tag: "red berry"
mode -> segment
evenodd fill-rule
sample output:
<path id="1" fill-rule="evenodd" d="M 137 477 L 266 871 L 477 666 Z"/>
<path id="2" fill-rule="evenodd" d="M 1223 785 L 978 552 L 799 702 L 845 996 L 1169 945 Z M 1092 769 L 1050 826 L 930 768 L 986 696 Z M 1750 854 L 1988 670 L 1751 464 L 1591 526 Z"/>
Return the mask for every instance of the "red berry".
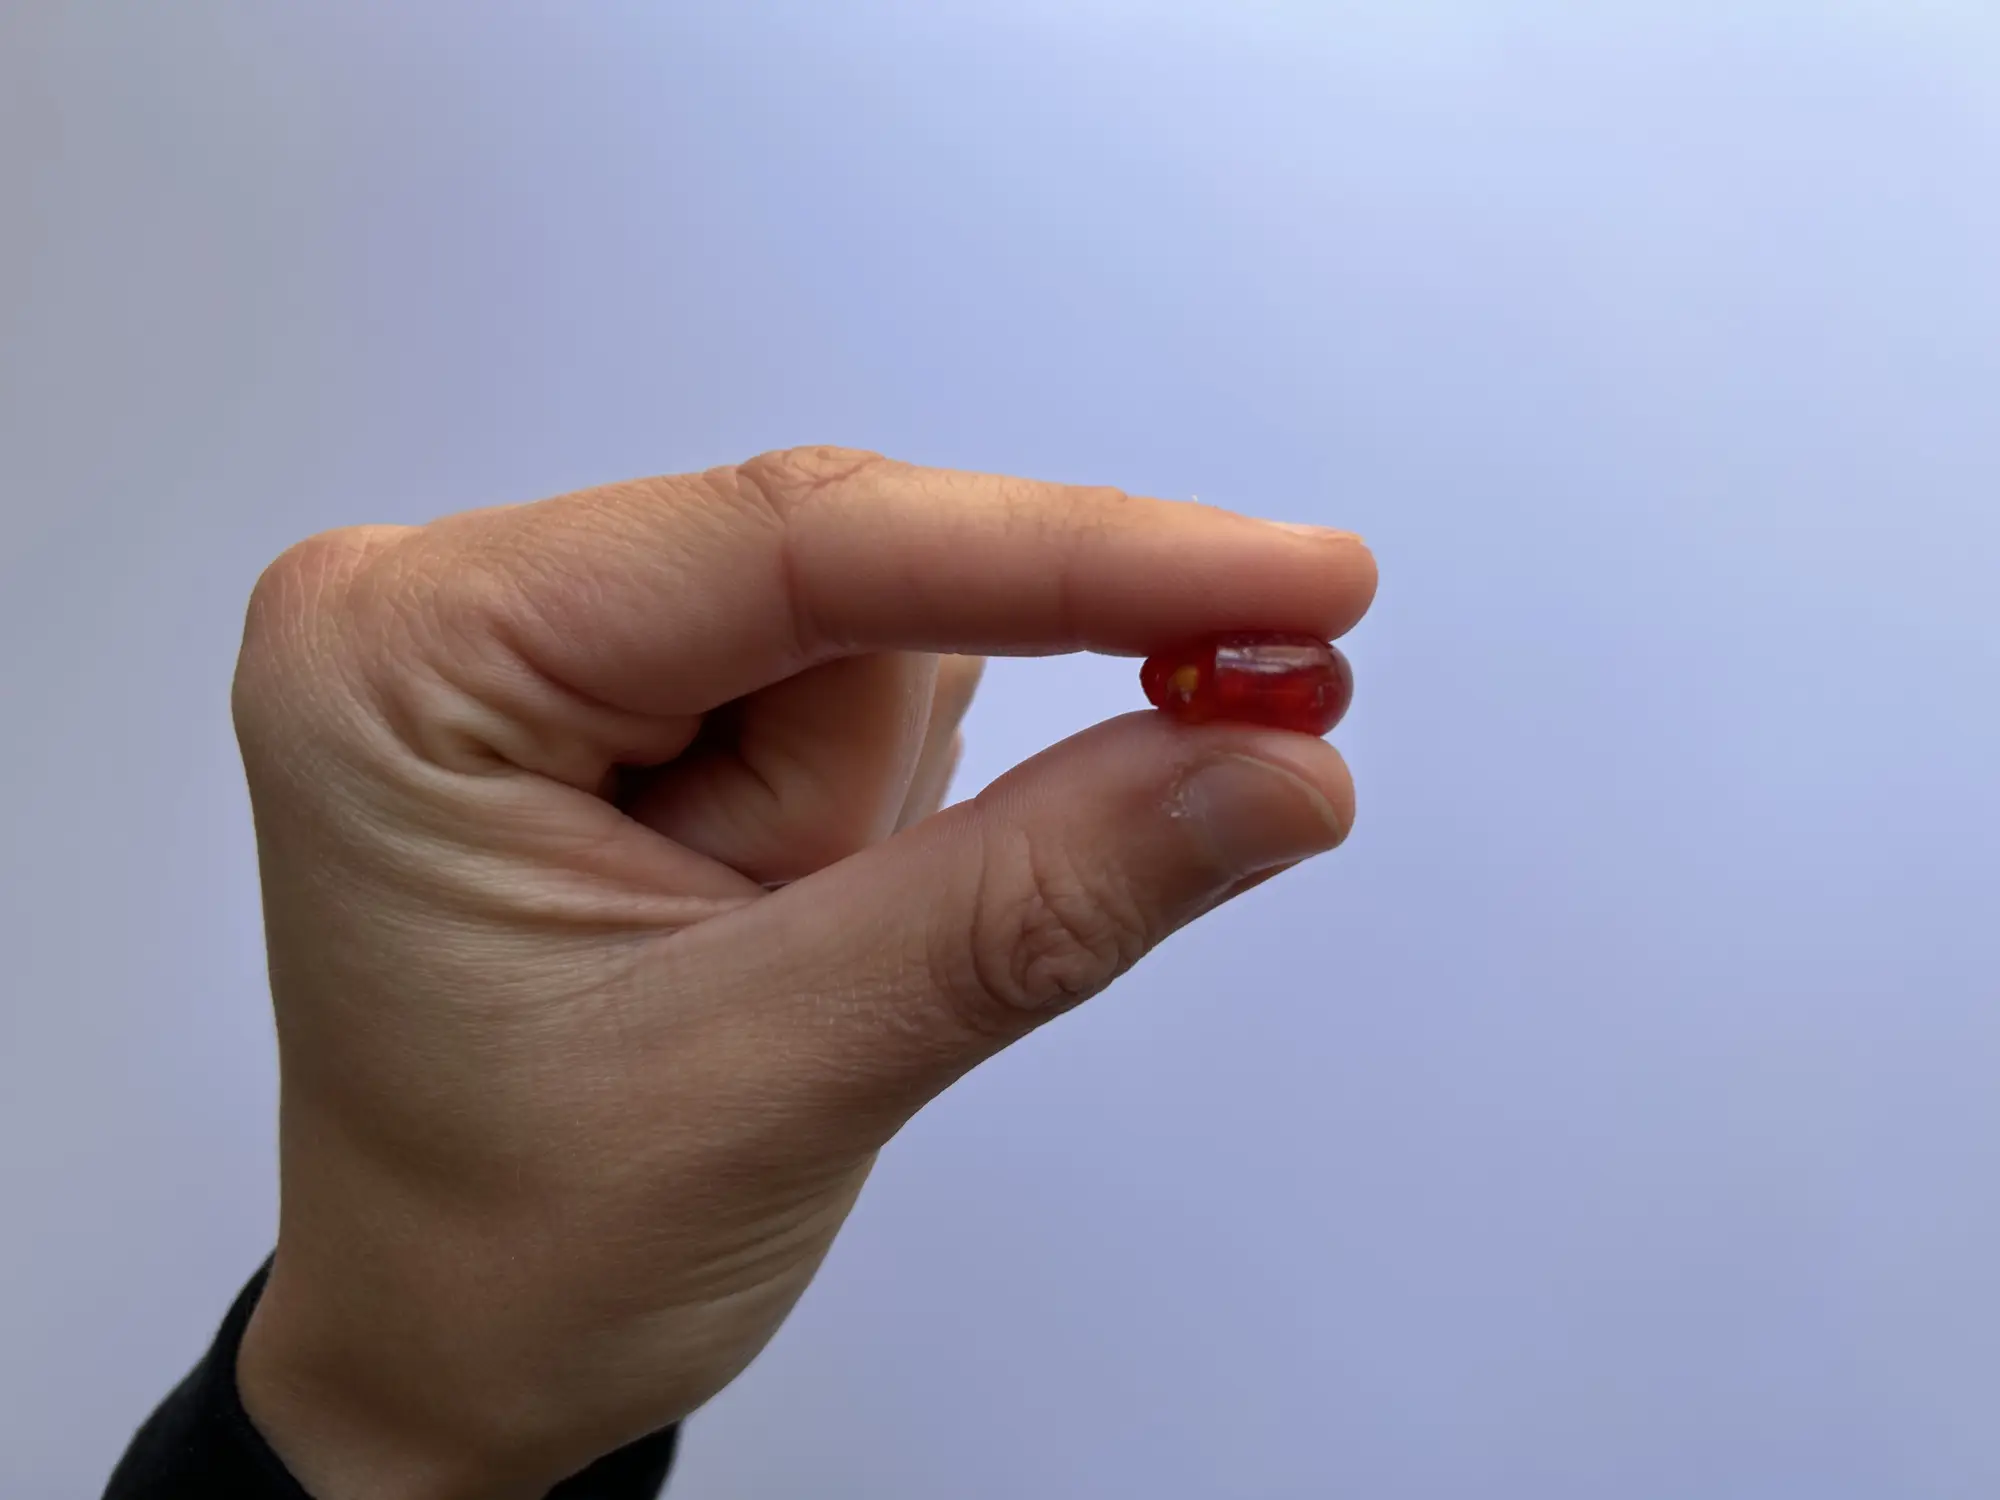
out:
<path id="1" fill-rule="evenodd" d="M 1312 636 L 1267 632 L 1238 632 L 1209 637 L 1152 655 L 1141 666 L 1141 685 L 1150 703 L 1178 721 L 1191 724 L 1220 720 L 1246 722 L 1322 736 L 1338 723 L 1352 699 L 1352 674 L 1347 660 L 1335 647 Z"/>

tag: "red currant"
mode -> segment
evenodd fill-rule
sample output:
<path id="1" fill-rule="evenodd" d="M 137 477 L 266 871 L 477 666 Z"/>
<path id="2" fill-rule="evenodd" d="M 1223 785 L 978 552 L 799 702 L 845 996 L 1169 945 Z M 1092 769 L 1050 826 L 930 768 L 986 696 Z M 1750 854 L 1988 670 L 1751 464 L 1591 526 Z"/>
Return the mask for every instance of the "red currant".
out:
<path id="1" fill-rule="evenodd" d="M 1340 650 L 1312 636 L 1269 632 L 1238 632 L 1209 637 L 1154 654 L 1141 667 L 1141 685 L 1149 702 L 1178 721 L 1191 724 L 1220 720 L 1245 722 L 1321 735 L 1336 726 L 1352 698 L 1352 670 Z"/>

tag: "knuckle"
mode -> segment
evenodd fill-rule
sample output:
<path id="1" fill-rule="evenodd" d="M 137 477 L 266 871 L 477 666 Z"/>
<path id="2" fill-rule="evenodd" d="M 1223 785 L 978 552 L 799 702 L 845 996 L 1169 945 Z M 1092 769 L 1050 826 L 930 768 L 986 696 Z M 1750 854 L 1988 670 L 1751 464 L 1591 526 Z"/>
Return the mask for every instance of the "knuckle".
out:
<path id="1" fill-rule="evenodd" d="M 1061 525 L 1072 537 L 1097 539 L 1115 534 L 1142 518 L 1133 496 L 1116 487 L 1093 485 L 1067 485 L 1062 487 Z"/>
<path id="2" fill-rule="evenodd" d="M 874 466 L 889 462 L 872 451 L 830 446 L 805 446 L 769 451 L 736 466 L 734 475 L 740 487 L 782 519 L 816 494 L 848 480 Z"/>
<path id="3" fill-rule="evenodd" d="M 360 526 L 318 533 L 290 546 L 263 570 L 250 593 L 232 690 L 232 713 L 239 730 L 249 733 L 277 715 L 294 714 L 339 667 L 341 654 L 354 630 L 351 620 L 356 581 L 408 527 Z"/>
<path id="4" fill-rule="evenodd" d="M 264 569 L 252 589 L 246 632 L 258 645 L 274 637 L 283 639 L 317 611 L 329 591 L 339 586 L 366 544 L 358 529 L 341 529 L 310 536 L 286 549 Z"/>
<path id="5" fill-rule="evenodd" d="M 863 450 L 821 446 L 774 450 L 708 476 L 710 491 L 754 513 L 776 531 L 777 571 L 792 639 L 792 655 L 802 663 L 814 657 L 820 640 L 810 588 L 800 569 L 793 522 L 816 497 L 837 488 L 872 467 L 889 465 L 890 461 L 877 454 Z"/>
<path id="6" fill-rule="evenodd" d="M 1135 964 L 1151 945 L 1150 926 L 1128 887 L 1107 871 L 1089 872 L 1058 843 L 1015 830 L 990 838 L 983 857 L 981 881 L 957 983 L 946 985 L 967 1025 L 984 1035 L 1001 1036 L 1017 1033 L 1041 1014 L 1064 1010 L 1095 995 Z"/>
<path id="7" fill-rule="evenodd" d="M 1072 485 L 1066 487 L 1068 497 L 1074 506 L 1098 517 L 1109 518 L 1133 506 L 1133 496 L 1118 487 L 1103 485 Z"/>
<path id="8" fill-rule="evenodd" d="M 374 550 L 373 528 L 348 528 L 315 534 L 287 548 L 263 570 L 252 589 L 246 613 L 239 668 L 253 671 L 266 665 L 289 666 L 311 653 L 333 605 Z"/>

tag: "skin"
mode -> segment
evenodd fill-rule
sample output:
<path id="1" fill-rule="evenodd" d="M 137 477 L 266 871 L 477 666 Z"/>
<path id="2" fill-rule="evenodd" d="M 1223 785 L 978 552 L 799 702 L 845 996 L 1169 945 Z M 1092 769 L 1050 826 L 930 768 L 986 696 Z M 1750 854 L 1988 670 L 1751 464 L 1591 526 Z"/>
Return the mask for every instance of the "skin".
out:
<path id="1" fill-rule="evenodd" d="M 1105 490 L 919 468 L 853 450 L 814 448 L 404 527 L 362 527 L 316 536 L 277 559 L 253 592 L 233 705 L 255 809 L 281 1061 L 282 1219 L 273 1273 L 244 1340 L 237 1378 L 251 1419 L 320 1500 L 536 1497 L 601 1454 L 684 1417 L 731 1381 L 767 1342 L 811 1279 L 884 1143 L 929 1099 L 986 1057 L 1102 989 L 1180 925 L 1346 836 L 1354 791 L 1337 752 L 1309 736 L 1127 713 L 1049 748 L 969 800 L 939 812 L 983 655 L 1097 651 L 1130 655 L 1211 629 L 1272 627 L 1337 638 L 1369 607 L 1376 567 L 1358 538 Z"/>

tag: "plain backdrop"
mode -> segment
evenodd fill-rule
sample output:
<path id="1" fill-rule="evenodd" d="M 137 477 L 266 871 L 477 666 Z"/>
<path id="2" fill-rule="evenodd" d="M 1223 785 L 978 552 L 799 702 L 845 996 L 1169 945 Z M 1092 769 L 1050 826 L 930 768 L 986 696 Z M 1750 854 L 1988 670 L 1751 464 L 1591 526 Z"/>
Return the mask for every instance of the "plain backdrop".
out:
<path id="1" fill-rule="evenodd" d="M 691 1422 L 673 1500 L 1003 1500 L 1039 1496 L 1954 1500 L 2000 1492 L 2000 18 L 1986 1 L 1166 3 L 41 3 L 0 6 L 0 1493 L 26 1500 L 95 1495 L 130 1431 L 193 1360 L 272 1236 L 274 1079 L 251 837 L 225 703 L 243 601 L 260 567 L 293 539 L 830 440 L 927 462 L 1121 486 L 1361 530 L 1382 560 L 1380 605 L 1349 643 L 1361 690 L 1341 743 L 1362 791 L 1351 844 L 1176 937 L 1116 989 L 951 1090 L 893 1146 L 815 1289 L 751 1373 Z M 1129 661 L 999 662 L 972 717 L 963 792 L 1044 744 L 1140 701 Z"/>

